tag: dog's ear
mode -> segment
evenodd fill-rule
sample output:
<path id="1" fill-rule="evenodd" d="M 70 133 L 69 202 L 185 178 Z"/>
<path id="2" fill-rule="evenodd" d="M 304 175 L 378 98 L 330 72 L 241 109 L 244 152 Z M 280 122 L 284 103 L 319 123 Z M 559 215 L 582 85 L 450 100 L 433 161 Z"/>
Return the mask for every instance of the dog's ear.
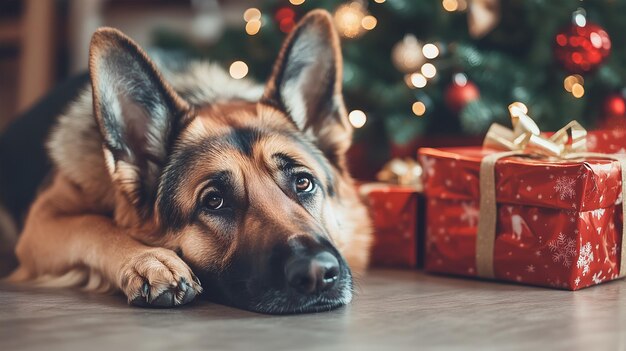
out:
<path id="1" fill-rule="evenodd" d="M 140 47 L 117 29 L 103 28 L 95 32 L 91 40 L 89 66 L 93 95 L 93 106 L 95 117 L 104 141 L 104 149 L 107 165 L 114 181 L 121 189 L 128 199 L 141 213 L 150 210 L 149 204 L 155 195 L 158 181 L 175 130 L 190 110 L 190 106 L 176 94 L 173 90 L 163 79 L 155 66 Z"/>
<path id="2" fill-rule="evenodd" d="M 342 57 L 339 39 L 329 13 L 323 10 L 315 10 L 308 13 L 293 30 L 285 41 L 275 65 L 261 102 L 274 106 L 288 115 L 298 128 L 307 134 L 311 134 L 317 145 L 336 166 L 343 167 L 343 156 L 351 144 L 352 129 L 348 121 L 342 95 Z"/>

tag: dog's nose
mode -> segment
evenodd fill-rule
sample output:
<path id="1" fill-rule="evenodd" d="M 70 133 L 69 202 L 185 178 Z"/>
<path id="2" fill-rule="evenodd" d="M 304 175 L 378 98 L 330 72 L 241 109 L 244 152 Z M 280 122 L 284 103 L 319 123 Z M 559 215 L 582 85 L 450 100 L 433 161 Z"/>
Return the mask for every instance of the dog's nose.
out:
<path id="1" fill-rule="evenodd" d="M 285 266 L 285 276 L 289 285 L 298 291 L 305 294 L 316 294 L 329 289 L 333 287 L 340 274 L 340 266 L 336 257 L 329 252 L 325 251 L 310 257 L 295 257 L 289 260 Z"/>

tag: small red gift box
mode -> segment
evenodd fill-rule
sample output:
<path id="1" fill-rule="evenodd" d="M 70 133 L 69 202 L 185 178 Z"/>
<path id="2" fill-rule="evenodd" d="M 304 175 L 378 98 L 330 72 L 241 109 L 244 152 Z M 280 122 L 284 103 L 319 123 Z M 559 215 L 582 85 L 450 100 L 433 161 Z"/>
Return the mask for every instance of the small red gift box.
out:
<path id="1" fill-rule="evenodd" d="M 495 168 L 496 236 L 492 248 L 493 279 L 572 290 L 583 288 L 619 277 L 622 240 L 621 195 L 622 188 L 620 163 L 611 159 L 560 160 L 554 161 L 543 158 L 507 157 L 496 161 Z M 481 148 L 451 148 L 447 149 L 421 149 L 419 153 L 424 170 L 424 186 L 427 204 L 425 270 L 433 272 L 477 277 L 477 234 L 479 221 L 480 185 L 480 166 L 484 157 L 497 152 Z"/>
<path id="2" fill-rule="evenodd" d="M 591 151 L 612 154 L 626 154 L 626 129 L 615 129 L 613 130 L 598 130 L 589 132 L 586 138 L 586 143 L 587 149 Z"/>
<path id="3" fill-rule="evenodd" d="M 418 264 L 418 227 L 420 222 L 418 218 L 419 200 L 419 193 L 414 187 L 377 183 L 366 183 L 359 186 L 359 192 L 364 202 L 368 207 L 374 228 L 374 242 L 371 252 L 371 265 L 375 267 L 390 267 L 415 268 Z"/>

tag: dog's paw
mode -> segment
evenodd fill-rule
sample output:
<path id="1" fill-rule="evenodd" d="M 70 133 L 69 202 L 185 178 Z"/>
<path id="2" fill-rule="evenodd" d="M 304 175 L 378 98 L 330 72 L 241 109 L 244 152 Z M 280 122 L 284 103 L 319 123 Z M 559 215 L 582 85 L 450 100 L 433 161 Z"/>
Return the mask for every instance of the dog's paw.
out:
<path id="1" fill-rule="evenodd" d="M 120 274 L 120 286 L 127 297 L 129 304 L 145 307 L 173 307 L 189 303 L 202 292 L 200 282 L 187 265 L 171 250 L 159 248 L 154 248 L 133 257 L 123 267 Z"/>

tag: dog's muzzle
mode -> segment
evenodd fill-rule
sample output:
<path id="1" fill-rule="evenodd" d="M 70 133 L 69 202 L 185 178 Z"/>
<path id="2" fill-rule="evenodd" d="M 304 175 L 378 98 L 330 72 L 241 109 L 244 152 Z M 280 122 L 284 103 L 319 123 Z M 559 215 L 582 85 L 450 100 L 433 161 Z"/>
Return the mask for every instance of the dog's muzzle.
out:
<path id="1" fill-rule="evenodd" d="M 315 295 L 328 290 L 332 289 L 339 278 L 341 268 L 338 260 L 334 255 L 327 251 L 322 251 L 313 255 L 296 255 L 288 260 L 285 266 L 285 278 L 289 286 L 302 294 Z"/>
<path id="2" fill-rule="evenodd" d="M 320 237 L 299 236 L 283 244 L 275 244 L 271 249 L 264 252 L 249 251 L 239 254 L 227 271 L 209 278 L 211 282 L 207 285 L 204 280 L 203 284 L 210 298 L 218 302 L 257 312 L 273 314 L 289 314 L 327 311 L 345 305 L 352 300 L 352 277 L 350 269 L 343 258 L 332 244 Z"/>

